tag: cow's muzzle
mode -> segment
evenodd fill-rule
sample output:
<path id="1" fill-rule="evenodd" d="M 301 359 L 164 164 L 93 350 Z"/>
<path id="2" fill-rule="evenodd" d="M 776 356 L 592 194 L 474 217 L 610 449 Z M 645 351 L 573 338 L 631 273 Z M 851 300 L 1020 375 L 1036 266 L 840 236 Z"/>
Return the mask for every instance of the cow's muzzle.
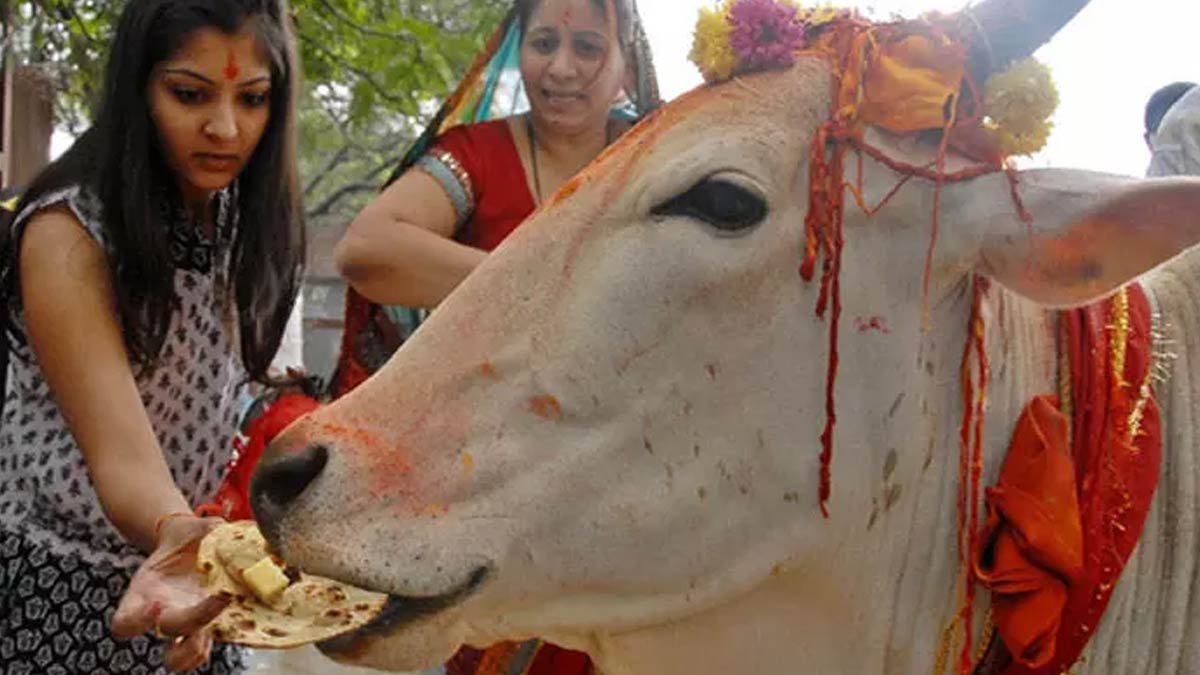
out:
<path id="1" fill-rule="evenodd" d="M 328 462 L 328 451 L 323 445 L 310 445 L 298 452 L 280 455 L 268 452 L 252 477 L 250 489 L 251 506 L 256 520 L 267 541 L 273 544 L 277 542 L 278 527 L 289 507 L 319 475 Z"/>

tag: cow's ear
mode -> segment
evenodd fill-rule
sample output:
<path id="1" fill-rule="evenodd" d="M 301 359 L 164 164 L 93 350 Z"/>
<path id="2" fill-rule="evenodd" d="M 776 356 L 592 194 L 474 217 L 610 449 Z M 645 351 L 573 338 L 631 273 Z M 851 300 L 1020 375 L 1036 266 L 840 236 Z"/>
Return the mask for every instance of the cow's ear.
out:
<path id="1" fill-rule="evenodd" d="M 1032 220 L 1032 228 L 1020 222 L 1010 199 L 1004 211 L 992 211 L 975 224 L 983 228 L 977 270 L 1032 301 L 1055 307 L 1079 306 L 1101 298 L 1200 243 L 1200 179 L 1184 178 L 1141 180 L 1084 172 L 1047 169 L 1020 173 L 1017 189 Z"/>

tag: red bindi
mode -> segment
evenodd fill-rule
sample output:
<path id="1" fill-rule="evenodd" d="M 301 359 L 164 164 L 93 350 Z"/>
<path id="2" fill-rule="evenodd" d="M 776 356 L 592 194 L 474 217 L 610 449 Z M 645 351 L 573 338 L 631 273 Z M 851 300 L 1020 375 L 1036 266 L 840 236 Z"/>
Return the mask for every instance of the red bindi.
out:
<path id="1" fill-rule="evenodd" d="M 232 81 L 236 79 L 241 71 L 235 55 L 231 50 L 228 56 L 227 64 L 224 71 L 224 75 L 228 81 Z"/>

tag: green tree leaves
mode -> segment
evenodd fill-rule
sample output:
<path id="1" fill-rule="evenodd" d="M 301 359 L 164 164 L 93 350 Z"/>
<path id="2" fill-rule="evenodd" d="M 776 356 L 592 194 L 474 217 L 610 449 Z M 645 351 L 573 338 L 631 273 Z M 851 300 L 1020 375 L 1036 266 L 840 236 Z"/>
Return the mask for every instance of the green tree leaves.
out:
<path id="1" fill-rule="evenodd" d="M 443 97 L 448 94 L 508 8 L 508 0 L 290 0 L 305 75 L 299 122 L 300 165 L 309 216 L 314 226 L 338 225 L 346 223 L 376 190 Z M 80 134 L 101 91 L 105 54 L 124 0 L 0 0 L 0 14 L 9 17 L 5 38 L 19 61 L 39 67 L 56 88 L 56 111 L 60 129 Z"/>

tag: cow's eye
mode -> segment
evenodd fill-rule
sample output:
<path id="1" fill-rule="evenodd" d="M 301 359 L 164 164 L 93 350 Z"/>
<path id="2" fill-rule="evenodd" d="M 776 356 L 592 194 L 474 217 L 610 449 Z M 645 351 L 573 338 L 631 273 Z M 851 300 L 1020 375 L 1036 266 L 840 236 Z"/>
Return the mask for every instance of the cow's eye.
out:
<path id="1" fill-rule="evenodd" d="M 768 212 L 768 207 L 763 196 L 753 189 L 731 179 L 720 176 L 710 176 L 695 184 L 685 192 L 654 207 L 650 213 L 657 216 L 681 216 L 694 218 L 709 224 L 723 233 L 732 234 L 746 230 L 764 220 Z"/>

